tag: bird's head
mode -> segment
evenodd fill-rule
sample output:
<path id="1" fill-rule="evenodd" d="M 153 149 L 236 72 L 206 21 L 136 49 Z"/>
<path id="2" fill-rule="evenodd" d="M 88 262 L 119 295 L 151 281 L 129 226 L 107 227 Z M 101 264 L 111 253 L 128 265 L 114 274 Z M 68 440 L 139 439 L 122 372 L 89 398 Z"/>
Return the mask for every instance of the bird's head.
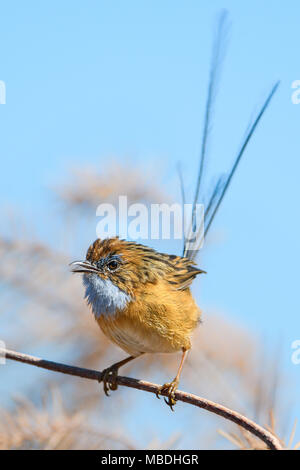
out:
<path id="1" fill-rule="evenodd" d="M 95 314 L 101 310 L 105 310 L 111 313 L 126 307 L 128 302 L 134 299 L 137 291 L 141 286 L 149 282 L 154 283 L 165 271 L 166 267 L 165 263 L 161 260 L 159 254 L 150 248 L 138 244 L 133 242 L 129 242 L 116 237 L 102 240 L 98 239 L 89 247 L 85 261 L 75 261 L 70 265 L 72 272 L 83 274 L 83 282 L 86 289 L 86 298 L 88 302 L 92 307 Z"/>
<path id="2" fill-rule="evenodd" d="M 101 310 L 109 313 L 124 309 L 129 302 L 135 300 L 142 291 L 147 291 L 147 285 L 154 284 L 163 279 L 168 282 L 171 290 L 183 290 L 188 288 L 195 276 L 203 271 L 195 267 L 193 262 L 186 258 L 159 253 L 149 247 L 133 242 L 125 241 L 116 237 L 102 240 L 98 239 L 89 247 L 85 260 L 71 263 L 72 272 L 83 274 L 83 282 L 86 289 L 86 299 L 92 307 L 95 314 Z"/>

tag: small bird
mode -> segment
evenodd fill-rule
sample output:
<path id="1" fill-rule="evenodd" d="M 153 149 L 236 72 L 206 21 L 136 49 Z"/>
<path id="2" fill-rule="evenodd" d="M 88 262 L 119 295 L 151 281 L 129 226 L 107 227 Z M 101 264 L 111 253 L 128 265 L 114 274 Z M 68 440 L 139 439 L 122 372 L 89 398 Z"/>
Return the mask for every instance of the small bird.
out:
<path id="1" fill-rule="evenodd" d="M 85 288 L 85 296 L 102 331 L 110 340 L 127 352 L 130 356 L 104 370 L 103 381 L 105 394 L 117 388 L 116 378 L 120 367 L 145 353 L 173 353 L 182 350 L 182 356 L 178 371 L 174 379 L 161 387 L 157 395 L 163 392 L 168 396 L 166 402 L 172 409 L 176 402 L 175 395 L 186 354 L 191 347 L 191 335 L 199 322 L 201 313 L 190 292 L 190 286 L 195 277 L 205 271 L 196 267 L 195 260 L 198 249 L 191 249 L 190 237 L 184 236 L 184 245 L 183 256 L 163 254 L 140 244 L 119 239 L 118 237 L 97 240 L 89 247 L 85 260 L 71 263 L 73 272 L 83 274 L 83 281 Z M 226 29 L 226 12 L 220 16 L 213 50 L 204 123 L 199 168 L 193 206 L 190 233 L 197 227 L 195 216 L 197 203 L 200 195 L 205 202 L 202 180 L 207 158 L 207 145 L 212 118 L 212 112 L 219 72 Z M 209 230 L 248 144 L 279 85 L 278 81 L 273 87 L 255 118 L 248 127 L 240 148 L 229 172 L 219 177 L 207 201 L 203 225 L 198 228 L 198 235 L 203 229 L 205 237 Z M 181 176 L 181 189 L 183 203 L 185 198 L 183 181 Z"/>
<path id="2" fill-rule="evenodd" d="M 182 357 L 175 379 L 163 385 L 157 395 L 163 391 L 167 393 L 168 398 L 166 402 L 172 409 L 176 402 L 175 395 L 186 354 L 191 347 L 191 334 L 199 323 L 201 313 L 190 292 L 190 286 L 194 278 L 205 271 L 196 267 L 193 261 L 185 257 L 160 253 L 149 247 L 133 242 L 126 241 L 116 238 L 97 239 L 88 249 L 85 261 L 76 261 L 71 264 L 73 273 L 83 273 L 83 283 L 85 287 L 85 297 L 91 308 L 97 322 L 104 334 L 113 342 L 130 355 L 130 356 L 104 370 L 103 378 L 104 390 L 107 396 L 109 390 L 117 389 L 116 378 L 120 367 L 145 353 L 171 353 L 182 351 Z"/>
<path id="3" fill-rule="evenodd" d="M 103 377 L 104 391 L 107 396 L 109 391 L 117 388 L 116 378 L 120 367 L 145 353 L 173 353 L 182 350 L 182 356 L 178 371 L 173 381 L 162 386 L 157 395 L 163 392 L 168 396 L 166 402 L 172 410 L 176 402 L 175 395 L 186 354 L 191 347 L 190 337 L 200 320 L 201 313 L 190 292 L 190 286 L 195 277 L 205 271 L 196 267 L 195 260 L 198 250 L 190 249 L 190 237 L 184 237 L 184 245 L 183 256 L 170 255 L 158 252 L 146 246 L 114 237 L 101 240 L 97 239 L 89 248 L 85 260 L 71 263 L 73 273 L 82 273 L 86 299 L 103 333 L 113 342 L 127 352 L 130 356 L 104 370 Z M 219 178 L 211 194 L 204 215 L 205 221 L 204 236 L 206 236 L 226 193 L 247 145 L 278 87 L 278 81 L 272 89 L 254 121 L 249 127 L 240 150 L 228 174 Z M 201 156 L 191 222 L 192 232 L 195 227 L 195 209 L 198 199 L 203 168 L 206 155 L 205 149 Z M 212 100 L 208 99 L 208 110 Z M 200 225 L 199 234 L 204 226 Z M 208 125 L 203 135 L 207 134 Z M 182 184 L 182 193 L 184 197 L 184 189 Z"/>

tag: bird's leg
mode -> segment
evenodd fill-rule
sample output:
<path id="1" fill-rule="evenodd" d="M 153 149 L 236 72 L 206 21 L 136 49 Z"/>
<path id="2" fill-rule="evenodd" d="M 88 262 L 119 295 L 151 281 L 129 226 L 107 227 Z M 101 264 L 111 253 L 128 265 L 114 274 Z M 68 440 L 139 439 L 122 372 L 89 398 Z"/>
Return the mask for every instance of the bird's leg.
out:
<path id="1" fill-rule="evenodd" d="M 156 394 L 157 398 L 161 398 L 158 396 L 163 392 L 167 392 L 167 400 L 166 398 L 164 399 L 167 405 L 170 406 L 171 410 L 174 411 L 173 407 L 176 403 L 175 393 L 178 387 L 180 376 L 183 366 L 184 361 L 186 357 L 188 351 L 186 349 L 182 349 L 183 352 L 181 360 L 177 374 L 173 381 L 169 383 L 166 383 L 161 387 L 160 388 Z"/>
<path id="2" fill-rule="evenodd" d="M 99 380 L 99 382 L 103 381 L 103 388 L 106 395 L 109 396 L 109 390 L 116 390 L 118 387 L 116 381 L 116 380 L 118 373 L 119 368 L 139 356 L 130 356 L 118 362 L 107 368 L 103 370 L 101 380 Z"/>

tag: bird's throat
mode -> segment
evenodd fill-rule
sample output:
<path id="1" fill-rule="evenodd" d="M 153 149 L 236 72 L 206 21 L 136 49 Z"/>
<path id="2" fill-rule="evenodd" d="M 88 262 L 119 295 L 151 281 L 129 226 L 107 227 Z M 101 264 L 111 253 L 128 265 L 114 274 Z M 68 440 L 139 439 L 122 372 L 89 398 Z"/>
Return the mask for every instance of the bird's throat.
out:
<path id="1" fill-rule="evenodd" d="M 92 310 L 95 317 L 98 318 L 102 315 L 113 315 L 118 311 L 122 311 L 132 299 L 128 294 L 120 289 L 109 279 L 103 279 L 96 274 L 83 274 L 83 283 L 85 287 L 85 297 Z"/>

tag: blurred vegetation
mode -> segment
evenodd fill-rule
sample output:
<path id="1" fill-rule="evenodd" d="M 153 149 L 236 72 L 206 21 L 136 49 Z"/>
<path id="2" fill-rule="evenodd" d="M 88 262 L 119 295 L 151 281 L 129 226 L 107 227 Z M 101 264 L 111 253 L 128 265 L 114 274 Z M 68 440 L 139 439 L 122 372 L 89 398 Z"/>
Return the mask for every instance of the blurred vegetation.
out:
<path id="1" fill-rule="evenodd" d="M 106 398 L 101 387 L 92 382 L 47 372 L 33 371 L 27 366 L 9 362 L 0 369 L 1 396 L 5 398 L 0 411 L 0 449 L 120 449 L 147 448 L 235 448 L 248 449 L 261 448 L 261 442 L 223 420 L 185 405 L 171 414 L 162 403 L 144 393 L 124 388 L 114 392 L 110 398 Z M 83 299 L 83 290 L 79 276 L 72 276 L 69 271 L 70 251 L 56 252 L 48 242 L 26 235 L 20 229 L 10 236 L 6 234 L 0 238 L 0 285 L 1 291 L 0 318 L 1 338 L 9 348 L 89 368 L 102 369 L 123 356 L 123 352 L 109 342 L 98 328 Z M 286 445 L 293 447 L 293 433 L 287 437 L 287 406 L 284 400 L 284 386 L 287 378 L 282 376 L 274 351 L 266 351 L 260 341 L 240 326 L 228 321 L 220 312 L 204 312 L 205 322 L 198 328 L 193 340 L 193 347 L 184 370 L 181 388 L 207 397 L 239 411 L 270 429 L 279 436 L 286 438 Z M 94 168 L 76 168 L 65 182 L 55 187 L 55 193 L 66 215 L 58 232 L 68 234 L 72 245 L 72 237 L 83 214 L 93 213 L 100 202 L 114 202 L 117 194 L 127 194 L 130 202 L 156 202 L 170 200 L 170 196 L 164 193 L 158 174 L 145 180 L 145 171 L 134 170 L 115 160 L 101 172 Z M 147 379 L 154 378 L 162 383 L 174 375 L 178 362 L 177 355 L 147 355 L 122 369 L 122 374 Z M 137 430 L 140 425 L 138 419 L 148 424 L 151 405 L 157 424 L 141 436 Z"/>

